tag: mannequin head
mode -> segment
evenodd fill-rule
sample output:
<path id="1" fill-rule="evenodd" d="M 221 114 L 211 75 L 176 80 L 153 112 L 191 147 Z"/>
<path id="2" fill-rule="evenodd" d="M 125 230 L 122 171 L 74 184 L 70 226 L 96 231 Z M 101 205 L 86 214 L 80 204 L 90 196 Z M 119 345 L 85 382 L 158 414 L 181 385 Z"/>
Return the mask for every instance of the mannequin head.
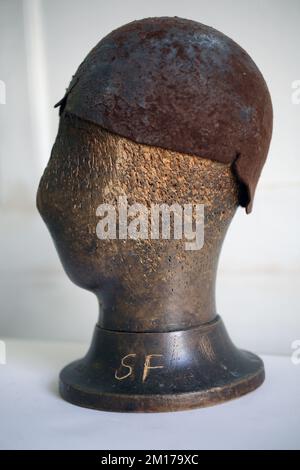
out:
<path id="1" fill-rule="evenodd" d="M 136 143 L 66 113 L 61 118 L 60 127 L 49 163 L 42 178 L 38 194 L 38 207 L 52 235 L 65 270 L 75 283 L 94 292 L 101 303 L 99 323 L 107 329 L 153 331 L 182 329 L 209 321 L 215 317 L 214 289 L 218 256 L 225 233 L 238 204 L 238 185 L 229 165 L 189 155 Z M 204 242 L 201 249 L 188 250 L 184 236 L 180 239 L 174 239 L 174 217 L 170 219 L 170 239 L 152 239 L 150 233 L 147 239 L 112 239 L 102 240 L 97 237 L 96 228 L 100 219 L 96 210 L 103 202 L 117 208 L 119 196 L 127 196 L 128 206 L 137 203 L 142 204 L 150 210 L 151 204 L 176 204 L 204 204 Z"/>
<path id="2" fill-rule="evenodd" d="M 60 394 L 72 403 L 99 409 L 131 411 L 168 411 L 216 403 L 239 396 L 259 386 L 264 379 L 263 362 L 254 355 L 237 349 L 230 339 L 215 306 L 215 281 L 219 253 L 226 231 L 238 205 L 250 212 L 256 185 L 267 154 L 272 130 L 272 105 L 264 79 L 254 63 L 244 50 L 228 37 L 208 26 L 187 19 L 162 17 L 135 21 L 115 30 L 99 42 L 80 65 L 59 105 L 60 109 L 60 125 L 50 160 L 40 183 L 37 200 L 39 210 L 51 233 L 66 272 L 76 284 L 95 293 L 100 303 L 100 315 L 89 351 L 85 357 L 66 366 L 60 374 Z M 163 209 L 162 217 L 155 220 L 153 207 Z"/>

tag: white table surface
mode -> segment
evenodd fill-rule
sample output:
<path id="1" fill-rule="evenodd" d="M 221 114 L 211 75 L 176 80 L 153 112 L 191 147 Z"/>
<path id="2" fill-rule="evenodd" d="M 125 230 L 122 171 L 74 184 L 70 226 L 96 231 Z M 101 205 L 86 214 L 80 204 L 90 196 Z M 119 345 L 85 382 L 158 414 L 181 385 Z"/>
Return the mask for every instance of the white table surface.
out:
<path id="1" fill-rule="evenodd" d="M 90 410 L 71 405 L 60 398 L 57 391 L 58 373 L 65 364 L 83 355 L 88 347 L 83 344 L 6 340 L 7 364 L 0 366 L 0 449 L 7 449 L 147 449 L 180 449 L 300 449 L 300 365 L 293 365 L 289 357 L 264 356 L 267 377 L 265 383 L 257 390 L 243 397 L 221 405 L 196 410 L 171 413 L 139 414 L 123 414 Z"/>

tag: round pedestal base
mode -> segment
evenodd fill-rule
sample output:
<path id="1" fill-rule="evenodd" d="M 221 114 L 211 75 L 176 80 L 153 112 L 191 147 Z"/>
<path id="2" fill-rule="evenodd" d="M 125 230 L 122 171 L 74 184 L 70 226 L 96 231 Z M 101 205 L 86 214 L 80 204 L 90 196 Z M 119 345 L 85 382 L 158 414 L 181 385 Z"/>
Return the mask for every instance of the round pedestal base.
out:
<path id="1" fill-rule="evenodd" d="M 254 354 L 237 349 L 230 340 L 221 319 L 217 317 L 213 322 L 189 330 L 159 333 L 130 333 L 105 330 L 96 326 L 90 350 L 84 358 L 74 362 L 64 368 L 60 375 L 60 394 L 66 400 L 77 405 L 101 410 L 129 412 L 155 412 L 180 410 L 213 405 L 241 396 L 257 388 L 264 380 L 264 363 Z"/>

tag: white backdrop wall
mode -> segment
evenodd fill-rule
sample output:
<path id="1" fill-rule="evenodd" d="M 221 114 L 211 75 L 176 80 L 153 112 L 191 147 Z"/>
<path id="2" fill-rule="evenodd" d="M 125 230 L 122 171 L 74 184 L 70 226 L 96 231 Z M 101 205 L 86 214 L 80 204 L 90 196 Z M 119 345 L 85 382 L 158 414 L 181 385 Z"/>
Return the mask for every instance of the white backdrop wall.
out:
<path id="1" fill-rule="evenodd" d="M 231 335 L 237 344 L 261 353 L 290 354 L 292 341 L 300 338 L 300 224 L 299 217 L 300 195 L 300 162 L 299 155 L 300 105 L 292 100 L 293 82 L 300 79 L 300 0 L 184 0 L 154 0 L 150 2 L 111 0 L 0 0 L 0 78 L 6 89 L 6 104 L 0 100 L 0 221 L 1 225 L 0 338 L 8 336 L 47 339 L 89 341 L 97 315 L 97 303 L 93 295 L 74 286 L 63 272 L 51 239 L 35 208 L 35 195 L 39 178 L 48 159 L 57 130 L 58 114 L 53 105 L 62 97 L 72 75 L 81 61 L 98 40 L 113 29 L 132 20 L 150 16 L 178 16 L 190 18 L 210 25 L 229 35 L 248 51 L 263 73 L 269 86 L 274 106 L 274 134 L 268 160 L 258 186 L 253 213 L 248 217 L 240 208 L 228 233 L 221 258 L 217 288 L 217 300 L 218 310 L 225 320 Z"/>

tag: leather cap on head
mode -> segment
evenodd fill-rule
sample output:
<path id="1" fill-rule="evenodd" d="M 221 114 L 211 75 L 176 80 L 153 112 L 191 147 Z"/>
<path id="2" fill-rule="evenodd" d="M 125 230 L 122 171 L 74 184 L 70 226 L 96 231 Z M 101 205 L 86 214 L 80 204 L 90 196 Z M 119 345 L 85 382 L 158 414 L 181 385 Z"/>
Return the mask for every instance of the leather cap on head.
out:
<path id="1" fill-rule="evenodd" d="M 248 54 L 231 39 L 214 29 L 194 21 L 178 18 L 161 17 L 138 20 L 116 29 L 99 42 L 80 65 L 64 97 L 57 105 L 61 106 L 61 112 L 65 111 L 97 124 L 110 131 L 140 143 L 160 147 L 225 163 L 232 163 L 232 168 L 238 179 L 240 190 L 240 204 L 250 212 L 257 182 L 267 155 L 272 132 L 272 104 L 266 84 L 260 72 Z"/>

